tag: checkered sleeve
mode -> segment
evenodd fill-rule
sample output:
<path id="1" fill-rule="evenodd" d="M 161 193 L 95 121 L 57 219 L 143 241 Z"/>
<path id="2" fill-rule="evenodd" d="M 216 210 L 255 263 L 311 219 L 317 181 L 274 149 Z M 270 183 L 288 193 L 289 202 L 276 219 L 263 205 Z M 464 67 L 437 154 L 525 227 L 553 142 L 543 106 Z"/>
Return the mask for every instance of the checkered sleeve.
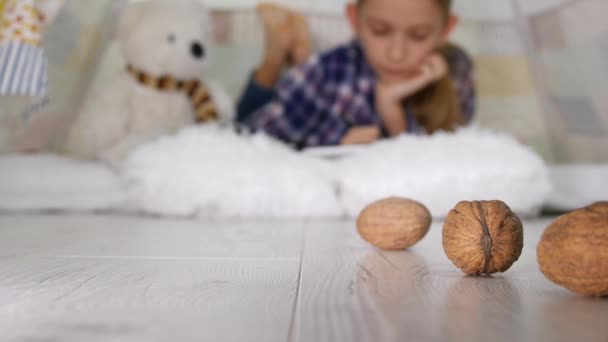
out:
<path id="1" fill-rule="evenodd" d="M 325 125 L 328 118 L 327 112 L 327 106 L 322 89 L 324 81 L 324 74 L 322 66 L 317 58 L 313 57 L 309 62 L 297 67 L 290 69 L 277 85 L 273 100 L 254 113 L 246 123 L 252 131 L 261 131 L 271 136 L 281 140 L 297 148 L 307 147 L 311 135 L 315 135 L 320 126 Z M 335 144 L 335 142 L 319 141 L 319 144 Z"/>
<path id="2" fill-rule="evenodd" d="M 450 67 L 450 71 L 459 100 L 461 111 L 464 117 L 465 124 L 469 124 L 473 120 L 476 108 L 476 93 L 474 79 L 474 68 L 473 61 L 463 49 L 456 47 L 454 47 L 448 58 L 448 63 Z"/>

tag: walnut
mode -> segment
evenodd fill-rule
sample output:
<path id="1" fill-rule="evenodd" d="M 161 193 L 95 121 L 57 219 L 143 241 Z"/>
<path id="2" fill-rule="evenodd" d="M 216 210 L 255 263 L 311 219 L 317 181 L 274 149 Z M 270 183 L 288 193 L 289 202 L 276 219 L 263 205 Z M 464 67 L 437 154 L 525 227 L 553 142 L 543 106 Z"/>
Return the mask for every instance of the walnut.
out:
<path id="1" fill-rule="evenodd" d="M 550 280 L 579 294 L 597 296 L 608 296 L 608 202 L 599 202 L 584 208 L 577 210 L 559 217 L 544 231 L 537 249 L 537 257 L 542 273 Z"/>
<path id="2" fill-rule="evenodd" d="M 521 221 L 503 201 L 481 201 L 469 202 L 463 201 L 450 211 L 443 228 L 442 239 L 444 250 L 449 259 L 459 268 L 467 274 L 474 275 L 489 274 L 506 271 L 520 257 L 523 246 L 523 229 Z"/>
<path id="3" fill-rule="evenodd" d="M 422 239 L 427 233 L 430 227 L 432 221 L 430 213 L 425 206 L 415 201 L 407 199 L 394 197 L 378 201 L 371 204 L 362 211 L 357 220 L 357 227 L 360 234 L 365 240 L 377 247 L 388 250 L 403 250 L 412 246 Z"/>

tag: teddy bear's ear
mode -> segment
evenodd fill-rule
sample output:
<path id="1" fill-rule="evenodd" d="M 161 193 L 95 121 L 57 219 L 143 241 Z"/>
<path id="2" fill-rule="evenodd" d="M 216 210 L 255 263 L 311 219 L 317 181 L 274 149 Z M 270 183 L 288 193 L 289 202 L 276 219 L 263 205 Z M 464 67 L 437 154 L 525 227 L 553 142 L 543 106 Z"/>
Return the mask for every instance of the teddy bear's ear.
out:
<path id="1" fill-rule="evenodd" d="M 140 20 L 143 17 L 144 13 L 148 7 L 148 1 L 137 1 L 139 2 L 131 3 L 125 7 L 122 12 L 121 17 L 119 21 L 116 33 L 116 38 L 123 37 L 130 31 L 133 29 L 133 28 Z"/>

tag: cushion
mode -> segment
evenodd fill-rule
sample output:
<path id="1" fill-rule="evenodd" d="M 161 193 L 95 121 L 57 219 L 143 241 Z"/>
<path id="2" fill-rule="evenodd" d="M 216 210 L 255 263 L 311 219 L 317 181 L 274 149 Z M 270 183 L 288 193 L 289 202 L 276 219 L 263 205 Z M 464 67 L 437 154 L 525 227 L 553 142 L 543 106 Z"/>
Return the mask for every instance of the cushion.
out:
<path id="1" fill-rule="evenodd" d="M 7 211 L 43 211 L 52 210 L 89 211 L 127 208 L 125 187 L 120 178 L 111 170 L 104 165 L 92 162 L 81 162 L 54 155 L 8 155 L 0 158 L 0 210 Z"/>

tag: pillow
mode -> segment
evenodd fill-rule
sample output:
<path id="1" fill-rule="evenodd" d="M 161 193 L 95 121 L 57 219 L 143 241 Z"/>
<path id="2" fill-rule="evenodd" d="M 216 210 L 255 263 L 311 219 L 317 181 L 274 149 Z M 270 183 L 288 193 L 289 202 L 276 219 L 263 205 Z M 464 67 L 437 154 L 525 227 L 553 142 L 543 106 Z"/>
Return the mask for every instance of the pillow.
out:
<path id="1" fill-rule="evenodd" d="M 587 206 L 595 202 L 604 201 L 608 200 L 608 164 L 573 164 L 571 165 L 564 165 L 554 166 L 550 168 L 550 174 L 553 185 L 553 191 L 545 207 L 551 211 L 566 212 Z"/>
<path id="2" fill-rule="evenodd" d="M 34 211 L 57 210 L 84 211 L 118 209 L 127 209 L 127 199 L 124 185 L 118 176 L 104 165 L 97 163 L 76 161 L 53 155 L 9 155 L 0 158 L 0 210 L 7 211 Z"/>

